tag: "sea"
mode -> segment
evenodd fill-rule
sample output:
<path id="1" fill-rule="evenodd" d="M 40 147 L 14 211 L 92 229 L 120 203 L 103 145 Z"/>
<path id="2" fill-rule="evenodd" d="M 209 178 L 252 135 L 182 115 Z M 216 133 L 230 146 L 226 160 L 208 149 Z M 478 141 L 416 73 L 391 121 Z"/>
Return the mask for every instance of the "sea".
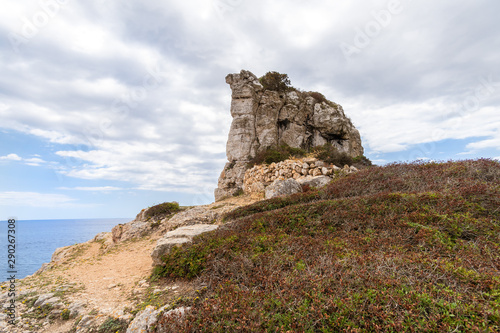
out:
<path id="1" fill-rule="evenodd" d="M 9 227 L 8 221 L 0 221 L 0 281 L 5 281 L 14 273 L 7 273 L 14 271 L 16 279 L 21 279 L 36 272 L 40 268 L 43 263 L 49 262 L 54 251 L 57 248 L 84 242 L 93 239 L 95 235 L 101 232 L 109 232 L 115 225 L 133 220 L 133 218 L 109 218 L 105 219 L 69 219 L 47 220 L 15 220 L 15 234 L 11 232 L 16 238 L 10 237 L 10 241 L 15 243 L 9 243 L 8 233 Z M 15 249 L 10 245 L 10 251 L 15 257 L 15 264 L 14 268 L 8 266 L 13 263 L 8 261 L 9 249 L 9 244 L 15 244 Z M 14 229 L 12 223 L 10 229 Z"/>

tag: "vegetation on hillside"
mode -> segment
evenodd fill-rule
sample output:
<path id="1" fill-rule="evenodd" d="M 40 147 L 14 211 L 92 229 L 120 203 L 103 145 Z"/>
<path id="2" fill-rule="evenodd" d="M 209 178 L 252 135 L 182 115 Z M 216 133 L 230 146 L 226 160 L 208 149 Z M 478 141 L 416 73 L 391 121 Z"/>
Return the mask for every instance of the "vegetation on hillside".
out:
<path id="1" fill-rule="evenodd" d="M 148 208 L 145 214 L 146 218 L 154 218 L 166 216 L 179 211 L 180 207 L 178 203 L 176 202 L 165 202 Z"/>
<path id="2" fill-rule="evenodd" d="M 364 156 L 352 157 L 343 152 L 339 152 L 332 144 L 327 143 L 321 146 L 314 147 L 309 151 L 299 148 L 293 148 L 286 144 L 282 144 L 276 148 L 271 148 L 257 153 L 255 157 L 248 162 L 248 166 L 252 167 L 255 165 L 277 163 L 292 158 L 302 158 L 309 154 L 327 163 L 342 167 L 346 164 L 350 166 L 353 165 L 359 168 L 361 168 L 372 165 L 371 161 Z"/>
<path id="3" fill-rule="evenodd" d="M 482 160 L 439 163 L 392 164 L 384 167 L 371 167 L 349 176 L 337 179 L 324 188 L 290 196 L 262 201 L 230 213 L 225 219 L 234 221 L 216 231 L 196 237 L 192 244 L 177 248 L 165 257 L 166 266 L 155 271 L 157 277 L 192 280 L 207 287 L 198 296 L 185 304 L 192 307 L 183 318 L 163 318 L 158 327 L 164 332 L 449 332 L 500 332 L 500 163 L 490 160 Z"/>

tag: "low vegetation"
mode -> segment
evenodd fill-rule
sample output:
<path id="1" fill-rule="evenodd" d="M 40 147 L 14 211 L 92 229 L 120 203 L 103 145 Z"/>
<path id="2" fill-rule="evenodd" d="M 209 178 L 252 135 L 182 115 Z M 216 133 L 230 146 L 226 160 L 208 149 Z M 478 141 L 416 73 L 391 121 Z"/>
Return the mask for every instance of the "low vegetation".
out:
<path id="1" fill-rule="evenodd" d="M 249 161 L 248 166 L 252 167 L 255 165 L 277 163 L 283 161 L 287 159 L 296 157 L 297 158 L 306 156 L 307 152 L 303 149 L 290 147 L 289 145 L 283 144 L 275 148 L 270 148 L 264 151 L 257 153 L 255 157 Z"/>
<path id="2" fill-rule="evenodd" d="M 263 85 L 264 89 L 269 90 L 280 92 L 285 92 L 296 89 L 291 86 L 290 80 L 287 74 L 282 74 L 278 72 L 274 71 L 270 71 L 260 78 L 259 77 L 259 82 Z"/>
<path id="3" fill-rule="evenodd" d="M 192 244 L 176 248 L 165 258 L 166 266 L 155 271 L 157 276 L 189 281 L 207 286 L 202 295 L 188 304 L 193 308 L 182 318 L 162 318 L 158 327 L 163 332 L 417 332 L 499 332 L 500 323 L 500 162 L 483 159 L 475 161 L 436 163 L 393 164 L 385 167 L 371 167 L 349 176 L 337 179 L 324 188 L 290 196 L 262 201 L 230 213 L 226 218 L 235 221 L 218 230 L 195 238 Z"/>
<path id="4" fill-rule="evenodd" d="M 179 204 L 176 202 L 166 202 L 150 207 L 146 212 L 146 218 L 154 218 L 160 216 L 165 216 L 179 211 L 180 209 Z"/>
<path id="5" fill-rule="evenodd" d="M 99 333 L 119 333 L 126 332 L 128 324 L 128 322 L 124 320 L 117 319 L 110 317 L 108 317 L 99 328 L 97 331 Z"/>
<path id="6" fill-rule="evenodd" d="M 315 147 L 308 151 L 304 149 L 290 147 L 289 145 L 283 144 L 275 148 L 270 148 L 264 151 L 259 152 L 254 158 L 249 161 L 248 166 L 252 167 L 256 165 L 276 163 L 292 158 L 301 158 L 310 155 L 315 157 L 327 163 L 342 167 L 345 165 L 353 165 L 360 169 L 372 165 L 371 161 L 364 156 L 352 157 L 343 152 L 339 152 L 332 144 L 327 143 L 324 145 Z"/>

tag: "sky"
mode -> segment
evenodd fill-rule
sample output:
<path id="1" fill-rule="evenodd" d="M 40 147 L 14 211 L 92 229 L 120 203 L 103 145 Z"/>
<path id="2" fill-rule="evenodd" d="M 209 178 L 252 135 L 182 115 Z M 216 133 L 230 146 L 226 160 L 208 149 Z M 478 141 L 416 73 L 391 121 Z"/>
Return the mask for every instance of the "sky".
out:
<path id="1" fill-rule="evenodd" d="M 31 0 L 15 1 L 0 0 L 2 7 L 0 17 L 0 219 L 48 219 L 134 217 L 144 208 L 167 201 L 178 201 L 182 206 L 211 203 L 218 177 L 226 161 L 225 147 L 231 122 L 229 86 L 225 82 L 225 75 L 245 69 L 260 77 L 270 70 L 288 74 L 293 86 L 308 91 L 320 91 L 329 99 L 342 105 L 361 135 L 366 156 L 378 165 L 416 160 L 437 161 L 483 158 L 500 159 L 500 19 L 500 2 L 492 0 L 419 0 L 350 1 L 286 0 L 179 0 L 121 1 Z"/>

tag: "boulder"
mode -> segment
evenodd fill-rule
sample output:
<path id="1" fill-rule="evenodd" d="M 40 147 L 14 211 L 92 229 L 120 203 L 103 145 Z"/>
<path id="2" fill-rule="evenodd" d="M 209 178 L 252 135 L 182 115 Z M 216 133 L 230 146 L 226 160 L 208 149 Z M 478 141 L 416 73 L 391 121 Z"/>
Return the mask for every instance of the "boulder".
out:
<path id="1" fill-rule="evenodd" d="M 280 180 L 276 180 L 270 185 L 265 189 L 265 198 L 268 199 L 275 197 L 287 195 L 302 192 L 302 188 L 297 180 L 290 178 L 292 179 Z"/>
<path id="2" fill-rule="evenodd" d="M 218 228 L 218 225 L 201 224 L 197 224 L 188 226 L 180 227 L 172 231 L 166 233 L 163 237 L 158 240 L 156 245 L 151 255 L 154 265 L 164 265 L 161 257 L 169 253 L 172 248 L 176 246 L 180 246 L 183 244 L 191 242 L 192 238 L 203 233 L 215 230 Z"/>
<path id="3" fill-rule="evenodd" d="M 131 333 L 150 332 L 153 327 L 157 323 L 158 319 L 158 314 L 163 311 L 166 306 L 156 310 L 154 306 L 148 305 L 145 309 L 137 313 L 137 314 L 128 327 L 126 333 Z"/>
<path id="4" fill-rule="evenodd" d="M 298 180 L 298 182 L 302 185 L 307 185 L 311 187 L 317 188 L 322 187 L 326 185 L 332 181 L 332 178 L 331 178 L 327 176 L 317 176 L 315 177 L 309 177 L 302 179 Z"/>

